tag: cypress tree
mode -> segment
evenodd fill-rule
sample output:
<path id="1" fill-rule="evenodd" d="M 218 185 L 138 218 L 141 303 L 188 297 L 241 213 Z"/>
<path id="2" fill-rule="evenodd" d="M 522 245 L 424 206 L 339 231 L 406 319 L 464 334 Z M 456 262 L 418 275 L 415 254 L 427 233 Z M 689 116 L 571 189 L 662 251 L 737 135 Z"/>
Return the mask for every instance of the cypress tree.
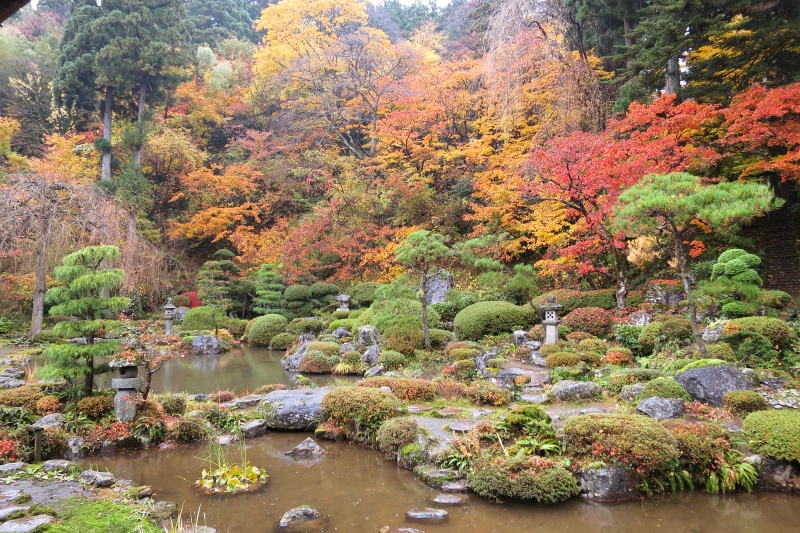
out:
<path id="1" fill-rule="evenodd" d="M 63 258 L 62 266 L 55 268 L 55 278 L 58 285 L 48 290 L 45 296 L 46 303 L 54 305 L 49 311 L 51 315 L 75 316 L 79 320 L 59 322 L 53 330 L 62 336 L 85 337 L 86 344 L 67 344 L 50 346 L 42 353 L 48 364 L 39 370 L 40 377 L 47 379 L 66 379 L 72 381 L 83 379 L 83 396 L 92 396 L 93 375 L 108 371 L 107 364 L 95 365 L 95 357 L 109 357 L 117 351 L 119 341 L 101 340 L 105 332 L 105 321 L 101 318 L 106 312 L 117 313 L 131 304 L 128 298 L 115 296 L 109 297 L 101 296 L 106 290 L 112 291 L 122 284 L 125 274 L 121 269 L 102 268 L 104 263 L 120 258 L 120 251 L 116 246 L 104 245 L 86 247 Z"/>

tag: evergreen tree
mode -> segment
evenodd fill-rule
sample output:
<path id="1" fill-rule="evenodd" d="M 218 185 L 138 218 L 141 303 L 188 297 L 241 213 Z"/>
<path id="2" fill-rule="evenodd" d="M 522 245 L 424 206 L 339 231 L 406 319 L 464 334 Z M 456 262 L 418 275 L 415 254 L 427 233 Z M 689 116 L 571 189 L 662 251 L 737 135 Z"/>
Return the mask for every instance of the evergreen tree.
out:
<path id="1" fill-rule="evenodd" d="M 272 264 L 263 264 L 257 273 L 256 278 L 255 290 L 257 295 L 254 299 L 253 311 L 263 314 L 276 313 L 276 310 L 283 309 L 283 292 L 286 288 L 286 284 L 282 277 L 276 273 Z"/>
<path id="2" fill-rule="evenodd" d="M 219 307 L 226 311 L 231 305 L 232 301 L 230 297 L 235 281 L 231 276 L 239 273 L 240 269 L 231 260 L 236 255 L 226 249 L 221 249 L 213 254 L 217 259 L 205 262 L 198 272 L 197 284 L 199 291 L 199 297 L 205 304 L 212 306 L 212 316 L 214 320 L 215 335 L 219 329 L 216 320 L 216 309 Z"/>
<path id="3" fill-rule="evenodd" d="M 256 42 L 257 37 L 253 27 L 254 21 L 249 10 L 251 6 L 247 0 L 188 0 L 186 4 L 187 19 L 194 27 L 192 34 L 192 42 L 196 45 L 207 45 L 213 49 L 217 49 L 221 42 L 229 38 L 242 39 Z"/>
<path id="4" fill-rule="evenodd" d="M 46 302 L 53 305 L 49 311 L 51 315 L 75 316 L 79 320 L 59 322 L 53 330 L 63 336 L 85 338 L 86 344 L 67 344 L 50 346 L 42 353 L 48 364 L 39 370 L 39 376 L 44 379 L 66 379 L 71 381 L 83 378 L 83 396 L 91 396 L 94 375 L 108 371 L 107 364 L 94 366 L 95 358 L 112 356 L 117 350 L 119 341 L 107 340 L 98 343 L 105 331 L 105 321 L 101 317 L 106 313 L 116 313 L 130 305 L 129 298 L 115 296 L 103 298 L 102 293 L 119 288 L 126 274 L 120 269 L 101 268 L 104 262 L 116 260 L 121 256 L 117 246 L 104 245 L 87 247 L 62 258 L 62 266 L 55 268 L 55 280 L 59 285 L 46 291 Z"/>

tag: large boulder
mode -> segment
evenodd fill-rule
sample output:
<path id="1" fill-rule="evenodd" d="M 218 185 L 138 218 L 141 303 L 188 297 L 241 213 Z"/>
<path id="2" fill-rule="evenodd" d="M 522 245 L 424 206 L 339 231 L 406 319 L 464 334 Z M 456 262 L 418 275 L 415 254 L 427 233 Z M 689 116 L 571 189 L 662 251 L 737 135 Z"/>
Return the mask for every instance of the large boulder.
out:
<path id="1" fill-rule="evenodd" d="M 634 383 L 636 384 L 624 385 L 622 388 L 620 394 L 620 399 L 624 401 L 634 401 L 641 394 L 644 387 L 645 383 Z"/>
<path id="2" fill-rule="evenodd" d="M 736 367 L 725 364 L 711 365 L 699 368 L 690 368 L 676 375 L 675 380 L 682 384 L 693 400 L 709 403 L 719 407 L 723 405 L 722 398 L 725 393 L 736 390 L 748 390 L 748 382 L 740 370 Z"/>
<path id="3" fill-rule="evenodd" d="M 285 452 L 285 455 L 300 456 L 309 456 L 326 455 L 328 452 L 322 448 L 311 438 L 306 438 L 303 442 L 296 446 L 293 450 Z"/>
<path id="4" fill-rule="evenodd" d="M 381 340 L 381 335 L 375 326 L 369 325 L 366 325 L 358 327 L 358 341 L 361 346 L 371 346 L 380 344 Z"/>
<path id="5" fill-rule="evenodd" d="M 53 413 L 44 416 L 38 419 L 33 425 L 45 428 L 46 429 L 50 428 L 54 428 L 61 429 L 64 425 L 64 415 L 60 413 Z"/>
<path id="6" fill-rule="evenodd" d="M 446 294 L 453 286 L 453 277 L 449 272 L 443 269 L 438 269 L 436 276 L 429 280 L 426 300 L 428 305 L 429 305 L 446 301 Z"/>
<path id="7" fill-rule="evenodd" d="M 315 426 L 322 417 L 322 400 L 329 391 L 326 387 L 316 389 L 280 390 L 269 393 L 259 405 L 258 410 L 267 422 L 267 426 L 274 429 L 306 430 Z"/>
<path id="8" fill-rule="evenodd" d="M 365 365 L 370 367 L 376 365 L 380 356 L 382 352 L 379 346 L 377 344 L 369 347 L 365 352 L 362 357 L 362 361 Z"/>
<path id="9" fill-rule="evenodd" d="M 299 367 L 300 361 L 305 354 L 307 347 L 309 343 L 307 342 L 299 347 L 292 355 L 286 356 L 280 361 L 284 364 L 285 370 L 289 372 L 299 372 Z"/>
<path id="10" fill-rule="evenodd" d="M 192 337 L 191 350 L 194 355 L 214 355 L 220 353 L 221 349 L 219 340 L 216 336 L 212 335 L 205 336 L 205 335 Z"/>
<path id="11" fill-rule="evenodd" d="M 800 469 L 792 462 L 780 460 L 756 454 L 746 458 L 746 461 L 752 465 L 758 473 L 758 481 L 757 488 L 764 490 L 786 490 L 791 488 L 790 482 L 800 474 Z"/>
<path id="12" fill-rule="evenodd" d="M 591 382 L 563 380 L 555 384 L 549 392 L 550 397 L 563 401 L 571 401 L 593 399 L 598 399 L 602 397 L 602 389 L 595 383 Z"/>
<path id="13" fill-rule="evenodd" d="M 598 468 L 582 469 L 580 474 L 581 496 L 587 499 L 597 501 L 621 501 L 633 499 L 638 495 L 635 489 L 636 480 L 631 472 L 624 468 L 617 466 L 604 466 Z"/>
<path id="14" fill-rule="evenodd" d="M 684 412 L 684 401 L 679 398 L 670 398 L 651 397 L 641 400 L 637 405 L 637 409 L 655 420 L 661 420 L 681 417 Z"/>

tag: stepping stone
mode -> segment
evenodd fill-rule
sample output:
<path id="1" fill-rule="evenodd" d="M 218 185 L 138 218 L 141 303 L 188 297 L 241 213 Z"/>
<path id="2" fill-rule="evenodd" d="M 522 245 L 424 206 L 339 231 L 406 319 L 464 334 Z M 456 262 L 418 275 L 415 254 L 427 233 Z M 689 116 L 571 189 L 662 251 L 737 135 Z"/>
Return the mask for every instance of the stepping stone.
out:
<path id="1" fill-rule="evenodd" d="M 255 394 L 251 394 L 235 400 L 235 404 L 238 408 L 242 408 L 251 407 L 257 405 L 263 398 L 263 396 Z"/>
<path id="2" fill-rule="evenodd" d="M 539 404 L 544 403 L 547 399 L 547 394 L 522 394 L 520 397 L 520 401 Z"/>
<path id="3" fill-rule="evenodd" d="M 441 490 L 449 492 L 462 492 L 467 490 L 467 485 L 465 480 L 461 480 L 454 481 L 445 483 L 441 486 Z"/>
<path id="4" fill-rule="evenodd" d="M 489 409 L 478 409 L 471 412 L 467 415 L 470 418 L 476 419 L 485 417 L 486 416 L 493 414 L 493 411 Z"/>
<path id="5" fill-rule="evenodd" d="M 409 405 L 407 409 L 409 413 L 417 413 L 429 411 L 433 409 L 433 407 L 425 405 L 419 404 L 411 404 L 413 405 Z"/>
<path id="6" fill-rule="evenodd" d="M 448 516 L 448 512 L 445 510 L 430 508 L 414 508 L 406 513 L 406 516 L 412 519 L 421 520 L 445 520 Z"/>
<path id="7" fill-rule="evenodd" d="M 31 533 L 42 525 L 53 521 L 53 517 L 49 515 L 37 515 L 30 517 L 26 517 L 8 521 L 4 523 L 0 526 L 0 533 Z"/>
<path id="8" fill-rule="evenodd" d="M 86 470 L 80 474 L 80 477 L 86 480 L 91 485 L 98 487 L 110 487 L 117 481 L 112 472 L 102 472 L 91 470 Z"/>
<path id="9" fill-rule="evenodd" d="M 0 504 L 2 504 L 15 500 L 24 494 L 22 490 L 16 489 L 8 489 L 0 492 Z"/>
<path id="10" fill-rule="evenodd" d="M 21 462 L 14 462 L 12 463 L 8 463 L 0 466 L 0 476 L 5 476 L 10 475 L 23 470 L 27 463 Z"/>
<path id="11" fill-rule="evenodd" d="M 450 424 L 449 429 L 456 433 L 466 433 L 470 431 L 474 427 L 478 424 L 474 421 L 461 421 Z"/>
<path id="12" fill-rule="evenodd" d="M 464 501 L 464 497 L 453 494 L 441 494 L 430 500 L 436 503 L 440 504 L 455 505 L 461 505 Z"/>
<path id="13" fill-rule="evenodd" d="M 46 460 L 43 465 L 44 471 L 48 472 L 52 471 L 61 472 L 69 472 L 73 466 L 77 467 L 78 465 L 70 461 L 65 460 L 61 459 Z"/>
<path id="14" fill-rule="evenodd" d="M 444 416 L 455 416 L 460 415 L 461 411 L 460 409 L 452 408 L 443 408 L 438 411 L 438 414 Z"/>
<path id="15" fill-rule="evenodd" d="M 580 411 L 579 410 L 579 415 L 598 414 L 604 414 L 608 413 L 608 411 L 604 409 L 600 408 L 587 408 Z"/>
<path id="16" fill-rule="evenodd" d="M 20 506 L 15 505 L 0 509 L 0 521 L 18 512 L 26 512 L 31 508 L 28 506 Z"/>

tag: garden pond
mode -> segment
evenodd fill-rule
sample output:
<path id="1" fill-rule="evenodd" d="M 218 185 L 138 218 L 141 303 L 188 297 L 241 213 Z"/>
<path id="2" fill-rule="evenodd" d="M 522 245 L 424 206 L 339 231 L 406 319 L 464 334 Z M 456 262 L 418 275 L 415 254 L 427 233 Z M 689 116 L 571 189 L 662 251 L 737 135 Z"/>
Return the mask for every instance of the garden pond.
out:
<path id="1" fill-rule="evenodd" d="M 303 504 L 314 506 L 322 513 L 322 518 L 305 524 L 299 531 L 318 532 L 377 532 L 386 527 L 415 527 L 429 533 L 472 532 L 476 533 L 561 532 L 572 531 L 628 533 L 654 532 L 733 533 L 752 533 L 775 530 L 800 532 L 800 496 L 776 492 L 747 494 L 715 495 L 699 492 L 680 492 L 622 504 L 593 504 L 577 498 L 558 505 L 510 502 L 496 505 L 470 493 L 463 506 L 447 507 L 449 518 L 441 523 L 413 522 L 404 515 L 414 507 L 444 507 L 430 502 L 441 492 L 427 486 L 410 472 L 401 468 L 378 452 L 347 443 L 320 441 L 329 455 L 310 458 L 297 458 L 284 455 L 309 435 L 296 432 L 271 432 L 267 435 L 247 440 L 247 460 L 253 465 L 265 468 L 271 477 L 264 489 L 259 492 L 233 495 L 205 495 L 193 487 L 208 454 L 207 444 L 199 443 L 160 449 L 126 451 L 92 456 L 81 460 L 82 466 L 112 470 L 118 478 L 132 478 L 136 484 L 152 485 L 156 499 L 176 501 L 183 506 L 184 517 L 200 509 L 201 522 L 215 527 L 221 532 L 278 531 L 277 524 L 285 511 Z M 238 446 L 230 448 L 233 460 L 239 460 Z"/>

